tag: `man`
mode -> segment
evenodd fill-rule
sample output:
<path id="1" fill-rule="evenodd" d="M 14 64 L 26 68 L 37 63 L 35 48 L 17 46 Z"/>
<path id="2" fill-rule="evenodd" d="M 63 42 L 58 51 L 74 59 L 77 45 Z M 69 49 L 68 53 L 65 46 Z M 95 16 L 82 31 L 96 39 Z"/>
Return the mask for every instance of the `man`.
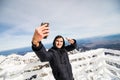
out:
<path id="1" fill-rule="evenodd" d="M 50 65 L 52 69 L 52 73 L 53 73 L 55 79 L 58 80 L 74 80 L 72 72 L 71 64 L 70 64 L 67 52 L 72 50 L 76 48 L 76 40 L 72 39 L 68 39 L 67 37 L 67 39 L 70 44 L 71 45 L 65 46 L 65 42 L 63 37 L 59 35 L 55 37 L 54 41 L 53 42 L 53 47 L 51 47 L 47 52 L 44 46 L 41 41 L 43 41 L 41 40 L 45 38 L 44 37 L 48 36 L 49 32 L 49 28 L 47 24 L 45 24 L 37 28 L 36 29 L 33 36 L 32 43 L 32 48 L 33 50 L 40 59 L 42 62 L 47 61 L 49 61 Z"/>

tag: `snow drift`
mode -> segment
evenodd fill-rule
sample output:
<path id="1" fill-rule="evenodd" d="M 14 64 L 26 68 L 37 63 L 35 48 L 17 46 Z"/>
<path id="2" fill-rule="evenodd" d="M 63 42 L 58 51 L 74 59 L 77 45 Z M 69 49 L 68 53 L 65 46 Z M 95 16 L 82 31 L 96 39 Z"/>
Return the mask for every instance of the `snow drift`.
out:
<path id="1" fill-rule="evenodd" d="M 105 49 L 101 48 L 99 49 L 91 50 L 84 52 L 80 52 L 76 50 L 69 52 L 69 56 L 73 71 L 73 73 L 75 80 L 120 80 L 120 52 L 119 50 Z M 50 66 L 48 62 L 40 62 L 38 58 L 35 54 L 34 52 L 28 52 L 30 53 L 25 53 L 27 54 L 23 56 L 14 54 L 7 56 L 0 56 L 0 80 L 55 80 L 52 74 L 52 72 Z"/>

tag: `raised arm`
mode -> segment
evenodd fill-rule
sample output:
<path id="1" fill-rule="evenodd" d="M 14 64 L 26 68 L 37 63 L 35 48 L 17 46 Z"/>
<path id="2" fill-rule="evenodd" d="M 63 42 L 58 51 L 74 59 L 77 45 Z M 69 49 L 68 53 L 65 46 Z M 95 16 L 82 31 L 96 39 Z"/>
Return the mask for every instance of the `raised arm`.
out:
<path id="1" fill-rule="evenodd" d="M 49 61 L 51 58 L 52 53 L 47 51 L 46 50 L 44 46 L 41 41 L 42 41 L 42 39 L 46 36 L 48 36 L 49 32 L 49 27 L 45 27 L 47 26 L 47 24 L 43 24 L 45 25 L 40 26 L 37 28 L 35 30 L 32 40 L 32 49 L 40 59 L 42 61 Z"/>
<path id="2" fill-rule="evenodd" d="M 77 43 L 75 39 L 71 39 L 67 38 L 66 37 L 67 41 L 71 44 L 67 46 L 64 48 L 68 51 L 71 51 L 75 49 L 76 47 L 77 49 Z"/>
<path id="3" fill-rule="evenodd" d="M 42 40 L 44 37 L 49 35 L 49 28 L 47 24 L 45 24 L 36 28 L 32 39 L 32 43 L 37 47 L 39 46 L 39 42 L 42 41 Z"/>
<path id="4" fill-rule="evenodd" d="M 32 44 L 32 50 L 35 52 L 38 57 L 42 62 L 46 61 L 50 61 L 51 60 L 53 55 L 52 54 L 53 52 L 49 50 L 50 51 L 47 51 L 43 44 L 41 43 L 43 42 L 39 42 L 39 46 L 37 48 L 36 45 Z"/>

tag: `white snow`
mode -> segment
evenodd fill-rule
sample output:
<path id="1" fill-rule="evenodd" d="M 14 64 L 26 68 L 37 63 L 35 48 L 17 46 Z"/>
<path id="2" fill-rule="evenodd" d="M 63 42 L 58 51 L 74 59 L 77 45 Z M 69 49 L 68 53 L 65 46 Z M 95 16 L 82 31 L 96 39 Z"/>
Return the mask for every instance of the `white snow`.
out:
<path id="1" fill-rule="evenodd" d="M 120 52 L 119 50 L 115 50 L 109 49 L 100 48 L 100 49 L 85 51 L 87 52 L 79 52 L 75 50 L 71 52 L 67 53 L 69 54 L 69 56 L 73 71 L 73 73 L 75 80 L 120 80 Z M 20 55 L 12 54 L 8 56 L 4 56 L 0 55 L 0 80 L 55 80 L 52 74 L 52 72 L 50 66 L 48 62 L 40 62 L 40 61 L 37 56 L 36 56 L 34 52 L 28 52 L 30 53 L 26 53 L 26 55 L 22 56 Z"/>

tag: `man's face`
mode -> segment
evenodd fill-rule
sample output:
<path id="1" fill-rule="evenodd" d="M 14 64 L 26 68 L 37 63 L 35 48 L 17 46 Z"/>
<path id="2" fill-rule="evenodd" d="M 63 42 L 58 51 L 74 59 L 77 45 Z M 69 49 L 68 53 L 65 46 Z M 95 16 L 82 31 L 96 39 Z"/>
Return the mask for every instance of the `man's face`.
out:
<path id="1" fill-rule="evenodd" d="M 63 45 L 63 39 L 61 38 L 57 38 L 55 42 L 55 44 L 57 48 L 61 48 Z"/>

